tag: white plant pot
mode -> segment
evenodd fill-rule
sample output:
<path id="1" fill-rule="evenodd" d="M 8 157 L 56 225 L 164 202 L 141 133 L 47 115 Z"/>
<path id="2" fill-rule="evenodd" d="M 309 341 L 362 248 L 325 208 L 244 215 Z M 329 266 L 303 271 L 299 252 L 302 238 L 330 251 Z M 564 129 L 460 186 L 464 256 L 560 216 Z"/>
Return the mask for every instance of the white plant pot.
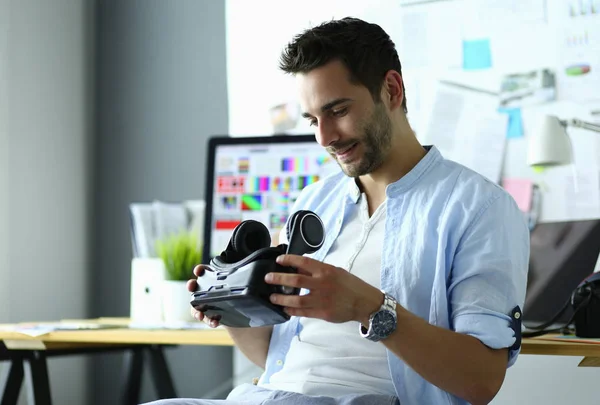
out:
<path id="1" fill-rule="evenodd" d="M 130 316 L 132 322 L 147 324 L 154 324 L 163 322 L 162 307 L 162 283 L 165 278 L 165 271 L 163 259 L 153 258 L 133 258 L 131 266 Z"/>
<path id="2" fill-rule="evenodd" d="M 163 280 L 161 283 L 161 295 L 163 319 L 166 323 L 181 322 L 192 322 L 195 320 L 191 315 L 191 306 L 190 301 L 191 297 L 191 293 L 187 290 L 186 285 L 187 281 L 181 281 Z"/>

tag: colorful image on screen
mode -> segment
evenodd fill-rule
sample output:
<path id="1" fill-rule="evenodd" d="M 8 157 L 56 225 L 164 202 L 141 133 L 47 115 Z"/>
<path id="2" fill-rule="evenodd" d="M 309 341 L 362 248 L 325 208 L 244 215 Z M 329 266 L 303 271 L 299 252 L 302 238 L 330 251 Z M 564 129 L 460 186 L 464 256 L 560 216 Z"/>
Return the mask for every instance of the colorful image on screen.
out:
<path id="1" fill-rule="evenodd" d="M 214 185 L 212 200 L 210 247 L 210 258 L 218 255 L 226 248 L 233 230 L 240 222 L 250 219 L 257 220 L 265 225 L 273 237 L 284 227 L 293 205 L 303 188 L 312 184 L 332 173 L 339 171 L 339 167 L 322 146 L 315 142 L 218 145 L 215 150 Z"/>

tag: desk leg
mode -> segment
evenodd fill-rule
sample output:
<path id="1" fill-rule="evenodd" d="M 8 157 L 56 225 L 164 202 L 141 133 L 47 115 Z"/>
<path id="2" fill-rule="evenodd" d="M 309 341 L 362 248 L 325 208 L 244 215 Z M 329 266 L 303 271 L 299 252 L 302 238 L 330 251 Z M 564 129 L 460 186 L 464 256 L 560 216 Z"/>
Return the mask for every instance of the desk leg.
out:
<path id="1" fill-rule="evenodd" d="M 0 377 L 0 386 L 1 392 L 0 405 L 16 405 L 17 403 L 24 375 L 23 366 L 23 360 L 20 358 L 16 358 L 11 360 L 9 368 L 5 368 L 4 371 Z"/>
<path id="2" fill-rule="evenodd" d="M 122 400 L 123 405 L 139 405 L 139 397 L 141 384 L 141 380 L 143 361 L 143 348 L 135 348 L 129 353 L 125 353 L 125 360 L 124 369 L 126 374 L 123 392 L 124 396 Z"/>
<path id="3" fill-rule="evenodd" d="M 163 352 L 163 348 L 159 345 L 153 345 L 148 348 L 148 352 L 150 359 L 150 368 L 155 388 L 159 399 L 176 398 L 176 395 L 171 375 Z"/>
<path id="4" fill-rule="evenodd" d="M 26 360 L 27 367 L 25 369 L 25 373 L 27 381 L 27 386 L 28 400 L 30 404 L 41 405 L 51 405 L 51 400 L 49 379 L 45 352 L 40 351 L 34 351 L 31 356 L 28 356 Z"/>
<path id="5" fill-rule="evenodd" d="M 584 357 L 578 366 L 581 367 L 600 367 L 600 357 Z"/>

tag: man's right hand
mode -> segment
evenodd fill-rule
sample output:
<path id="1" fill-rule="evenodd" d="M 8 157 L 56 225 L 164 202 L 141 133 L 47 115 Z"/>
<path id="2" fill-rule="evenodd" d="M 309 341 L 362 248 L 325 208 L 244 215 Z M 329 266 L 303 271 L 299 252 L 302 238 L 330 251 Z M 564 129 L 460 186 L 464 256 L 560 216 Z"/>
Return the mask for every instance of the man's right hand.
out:
<path id="1" fill-rule="evenodd" d="M 254 327 L 246 327 L 236 328 L 228 326 L 223 326 L 227 331 L 233 340 L 236 347 L 240 349 L 248 359 L 261 368 L 265 368 L 268 349 L 273 328 L 272 326 Z M 218 327 L 220 323 L 218 318 L 208 316 L 204 313 L 192 307 L 191 312 L 192 316 L 196 319 L 204 322 L 212 328 Z M 187 282 L 187 289 L 191 292 L 197 291 L 198 285 L 196 279 L 192 279 Z M 207 267 L 206 265 L 199 265 L 194 268 L 193 272 L 198 278 L 202 275 Z"/>
<path id="2" fill-rule="evenodd" d="M 205 322 L 208 325 L 213 328 L 219 327 L 219 318 L 210 318 L 204 314 L 204 312 L 198 310 L 193 307 L 192 306 L 191 311 L 192 316 L 197 320 Z M 187 287 L 188 291 L 193 292 L 197 290 L 197 279 L 190 279 L 187 283 Z M 204 265 L 198 265 L 194 268 L 193 272 L 198 278 L 204 273 L 206 266 Z"/>

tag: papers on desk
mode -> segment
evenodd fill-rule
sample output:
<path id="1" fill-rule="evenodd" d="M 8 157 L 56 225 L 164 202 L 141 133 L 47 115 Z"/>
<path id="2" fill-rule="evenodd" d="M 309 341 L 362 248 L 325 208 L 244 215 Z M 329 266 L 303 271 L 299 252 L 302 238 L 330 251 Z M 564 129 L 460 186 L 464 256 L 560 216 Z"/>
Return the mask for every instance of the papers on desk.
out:
<path id="1" fill-rule="evenodd" d="M 52 332 L 59 331 L 96 330 L 121 328 L 126 327 L 122 325 L 102 324 L 92 322 L 88 323 L 84 322 L 80 323 L 62 322 L 52 323 L 43 322 L 39 323 L 22 323 L 0 327 L 0 330 L 24 334 L 33 337 L 42 336 Z"/>
<path id="2" fill-rule="evenodd" d="M 160 323 L 132 322 L 125 320 L 110 318 L 104 320 L 101 318 L 97 320 L 83 321 L 62 321 L 56 322 L 24 323 L 5 325 L 0 325 L 0 331 L 6 331 L 23 334 L 32 337 L 39 337 L 53 332 L 64 331 L 84 331 L 99 330 L 122 329 L 151 330 L 191 330 L 214 329 L 202 322 L 164 322 Z"/>
<path id="3" fill-rule="evenodd" d="M 213 329 L 203 322 L 164 322 L 158 323 L 136 322 L 130 322 L 128 328 L 130 329 L 153 330 L 192 330 Z M 222 327 L 220 325 L 217 329 Z"/>
<path id="4" fill-rule="evenodd" d="M 459 89 L 445 84 L 440 84 L 437 91 L 429 122 L 429 127 L 426 134 L 426 142 L 435 145 L 446 158 L 458 162 L 479 173 L 496 183 L 500 181 L 505 150 L 508 115 L 497 112 L 497 97 Z"/>

